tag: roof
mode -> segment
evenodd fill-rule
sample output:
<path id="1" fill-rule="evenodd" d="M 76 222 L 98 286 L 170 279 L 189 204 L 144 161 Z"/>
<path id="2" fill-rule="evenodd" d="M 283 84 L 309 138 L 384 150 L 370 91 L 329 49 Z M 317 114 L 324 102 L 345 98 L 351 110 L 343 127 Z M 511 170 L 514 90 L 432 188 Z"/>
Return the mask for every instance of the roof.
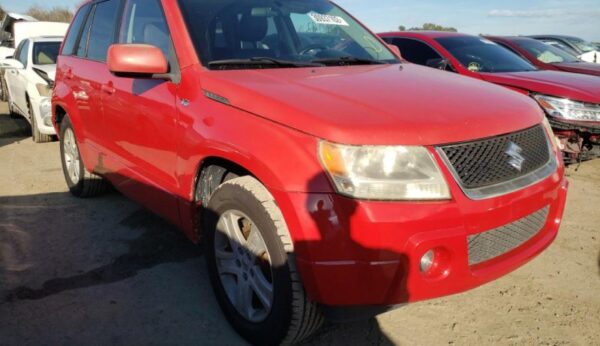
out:
<path id="1" fill-rule="evenodd" d="M 389 32 L 377 34 L 380 36 L 385 37 L 403 36 L 404 37 L 425 37 L 434 39 L 438 38 L 451 37 L 474 36 L 472 35 L 454 32 L 436 31 L 405 31 L 399 32 Z"/>
<path id="2" fill-rule="evenodd" d="M 61 42 L 64 40 L 64 36 L 38 36 L 40 37 L 36 37 L 30 38 L 32 42 L 36 43 L 37 42 Z"/>
<path id="3" fill-rule="evenodd" d="M 500 36 L 484 35 L 483 37 L 493 41 L 495 40 L 502 41 L 516 42 L 521 41 L 536 41 L 534 38 L 525 36 Z"/>
<path id="4" fill-rule="evenodd" d="M 574 36 L 562 35 L 529 35 L 526 37 L 533 38 L 548 38 L 567 39 L 573 39 L 580 40 L 582 39 Z"/>
<path id="5" fill-rule="evenodd" d="M 37 19 L 33 17 L 27 15 L 15 13 L 7 13 L 8 16 L 15 19 L 16 20 L 33 21 L 37 21 Z"/>

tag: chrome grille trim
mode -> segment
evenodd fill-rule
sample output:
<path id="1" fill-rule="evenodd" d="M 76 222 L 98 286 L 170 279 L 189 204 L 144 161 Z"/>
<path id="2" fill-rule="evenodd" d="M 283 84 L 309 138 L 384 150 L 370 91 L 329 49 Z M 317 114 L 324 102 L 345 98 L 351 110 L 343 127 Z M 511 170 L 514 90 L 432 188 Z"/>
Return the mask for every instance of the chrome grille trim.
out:
<path id="1" fill-rule="evenodd" d="M 466 185 L 453 164 L 448 157 L 444 149 L 455 145 L 447 145 L 436 147 L 436 151 L 452 175 L 455 180 L 467 197 L 473 200 L 480 200 L 492 198 L 508 194 L 535 184 L 547 178 L 557 171 L 558 165 L 552 146 L 544 130 L 545 143 L 549 158 L 546 163 L 534 170 L 506 181 L 502 181 L 498 183 L 473 188 Z M 462 144 L 475 144 L 486 141 L 492 140 L 495 138 L 489 138 Z M 517 132 L 517 134 L 540 128 L 537 126 L 524 131 Z M 496 138 L 509 137 L 514 134 L 504 135 Z"/>
<path id="2" fill-rule="evenodd" d="M 550 206 L 548 206 L 540 210 L 510 224 L 485 232 L 469 236 L 468 243 L 469 265 L 472 266 L 492 259 L 502 255 L 519 247 L 539 233 L 547 222 Z"/>

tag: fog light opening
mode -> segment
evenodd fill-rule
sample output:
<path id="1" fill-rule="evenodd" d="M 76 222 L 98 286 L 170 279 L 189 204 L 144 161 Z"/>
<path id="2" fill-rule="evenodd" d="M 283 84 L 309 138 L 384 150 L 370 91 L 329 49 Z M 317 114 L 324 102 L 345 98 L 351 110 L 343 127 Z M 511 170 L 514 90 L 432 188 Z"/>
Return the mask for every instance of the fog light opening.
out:
<path id="1" fill-rule="evenodd" d="M 426 273 L 430 271 L 434 264 L 435 258 L 435 254 L 434 250 L 429 250 L 421 257 L 420 264 L 420 270 L 422 273 Z"/>

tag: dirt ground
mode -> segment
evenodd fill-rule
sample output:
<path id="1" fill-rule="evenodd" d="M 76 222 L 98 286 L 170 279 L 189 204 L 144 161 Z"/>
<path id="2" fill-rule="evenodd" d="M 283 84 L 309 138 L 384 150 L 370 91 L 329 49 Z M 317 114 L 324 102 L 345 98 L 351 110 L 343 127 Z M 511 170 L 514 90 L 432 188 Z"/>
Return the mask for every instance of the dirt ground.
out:
<path id="1" fill-rule="evenodd" d="M 244 343 L 227 324 L 218 308 L 209 284 L 202 253 L 165 222 L 114 192 L 96 199 L 76 200 L 68 194 L 60 166 L 58 143 L 34 144 L 28 136 L 28 123 L 9 118 L 5 104 L 0 104 L 0 345 L 187 345 L 198 344 L 235 345 Z M 562 229 L 556 241 L 547 251 L 519 270 L 497 281 L 463 294 L 407 306 L 366 322 L 330 326 L 307 343 L 313 345 L 589 345 L 600 344 L 600 161 L 583 163 L 578 172 L 570 168 L 570 194 Z"/>

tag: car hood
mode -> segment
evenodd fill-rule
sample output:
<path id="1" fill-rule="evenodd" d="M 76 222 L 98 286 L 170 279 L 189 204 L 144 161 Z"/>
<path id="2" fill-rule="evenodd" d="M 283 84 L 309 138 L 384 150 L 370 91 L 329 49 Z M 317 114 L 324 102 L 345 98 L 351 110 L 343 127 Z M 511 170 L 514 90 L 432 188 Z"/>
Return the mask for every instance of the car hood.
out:
<path id="1" fill-rule="evenodd" d="M 552 65 L 563 71 L 578 73 L 600 76 L 600 64 L 591 63 L 585 62 L 579 62 L 575 63 L 557 63 Z"/>
<path id="2" fill-rule="evenodd" d="M 56 65 L 54 64 L 52 65 L 34 65 L 33 68 L 39 70 L 40 70 L 47 74 L 48 78 L 53 81 L 55 80 L 56 70 Z"/>
<path id="3" fill-rule="evenodd" d="M 469 78 L 412 64 L 339 67 L 277 69 L 233 71 L 210 71 L 203 73 L 201 83 L 204 90 L 226 99 L 231 106 L 323 139 L 348 144 L 373 144 L 432 145 L 466 141 L 508 133 L 532 126 L 542 121 L 542 111 L 533 100 L 510 90 Z"/>
<path id="4" fill-rule="evenodd" d="M 600 103 L 600 79 L 595 76 L 574 73 L 570 73 L 555 71 L 532 71 L 530 72 L 498 73 L 480 73 L 481 77 L 486 80 L 493 83 L 523 89 L 532 92 L 568 98 L 575 100 L 592 103 Z"/>

